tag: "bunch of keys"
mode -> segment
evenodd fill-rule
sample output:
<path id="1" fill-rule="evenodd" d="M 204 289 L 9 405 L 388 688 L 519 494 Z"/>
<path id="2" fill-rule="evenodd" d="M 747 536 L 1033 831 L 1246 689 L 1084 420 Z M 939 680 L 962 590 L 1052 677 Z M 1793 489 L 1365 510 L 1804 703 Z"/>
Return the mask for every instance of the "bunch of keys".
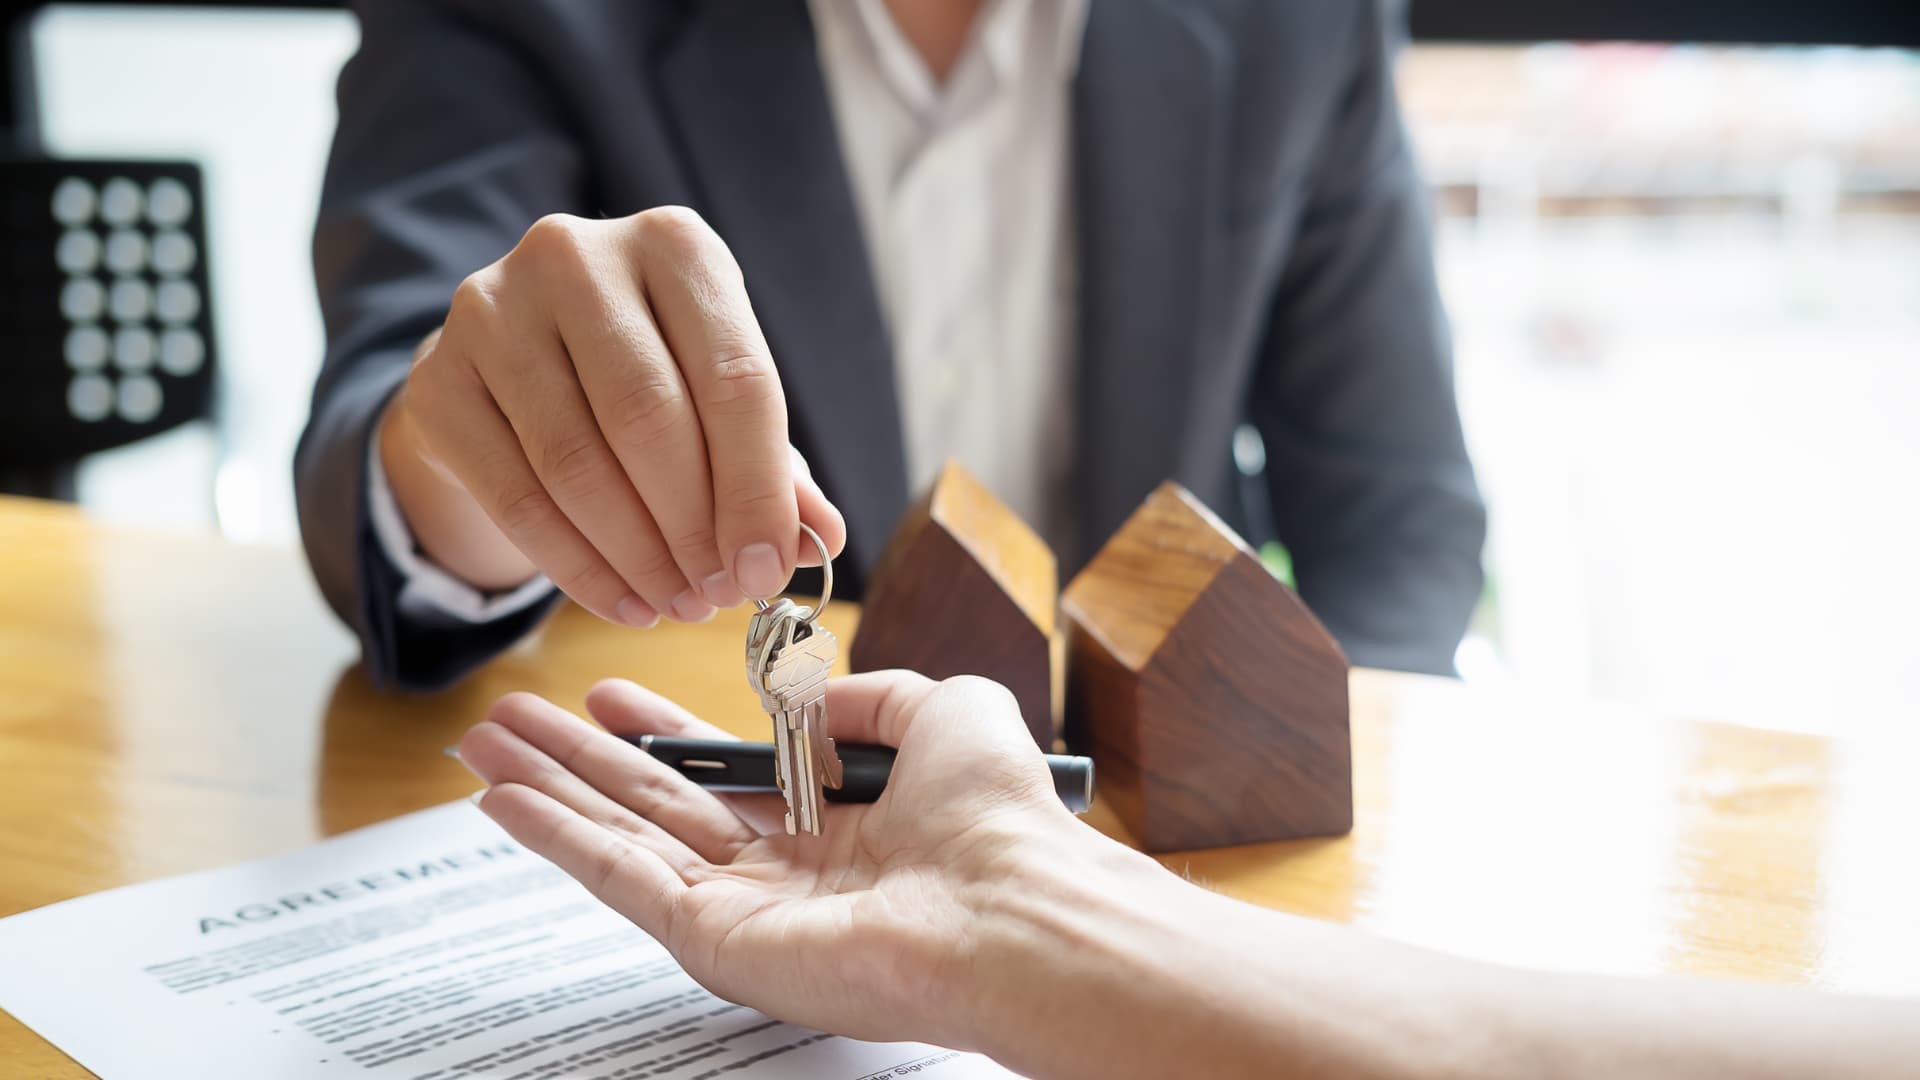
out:
<path id="1" fill-rule="evenodd" d="M 776 778 L 787 805 L 785 824 L 787 834 L 822 835 L 822 787 L 840 788 L 842 781 L 842 764 L 827 729 L 825 693 L 828 676 L 837 655 L 837 639 L 818 622 L 832 594 L 832 571 L 829 555 L 819 536 L 803 523 L 799 528 L 819 551 L 823 569 L 823 592 L 818 605 L 810 609 L 783 598 L 771 604 L 756 600 L 759 609 L 750 622 L 746 647 L 747 680 L 758 694 L 774 728 Z"/>

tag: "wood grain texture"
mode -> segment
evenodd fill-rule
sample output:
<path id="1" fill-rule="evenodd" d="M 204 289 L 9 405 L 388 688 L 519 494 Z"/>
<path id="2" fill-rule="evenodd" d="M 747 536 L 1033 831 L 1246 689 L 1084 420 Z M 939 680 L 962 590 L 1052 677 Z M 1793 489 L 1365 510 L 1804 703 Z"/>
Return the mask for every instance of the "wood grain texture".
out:
<path id="1" fill-rule="evenodd" d="M 1355 820 L 1351 835 L 1161 855 L 1170 871 L 1252 902 L 1486 960 L 1625 975 L 1690 974 L 1883 993 L 1920 994 L 1920 881 L 1909 855 L 1920 803 L 1911 763 L 1920 759 L 1920 726 L 1894 716 L 1870 738 L 1837 740 L 1591 706 L 1547 693 L 1358 670 L 1351 677 Z M 297 551 L 98 528 L 70 509 L 0 497 L 0 916 L 113 887 L 293 849 L 331 834 L 466 795 L 478 784 L 442 751 L 503 692 L 531 689 L 575 709 L 596 679 L 619 674 L 650 685 L 735 733 L 764 740 L 767 722 L 743 682 L 737 661 L 747 613 L 730 610 L 709 624 L 633 632 L 566 607 L 540 633 L 449 693 L 408 697 L 374 690 L 359 672 L 350 640 L 323 608 Z M 64 1080 L 89 1074 L 0 1012 L 0 1077 Z M 1090 824 L 1127 840 L 1105 776 Z M 856 626 L 854 606 L 834 604 L 827 622 L 845 641 Z"/>
<path id="2" fill-rule="evenodd" d="M 1103 792 L 1144 850 L 1160 852 L 1342 834 L 1353 824 L 1346 659 L 1330 636 L 1291 590 L 1272 576 L 1239 538 L 1179 486 L 1168 482 L 1153 492 L 1070 585 L 1062 603 L 1068 627 L 1067 733 L 1069 745 L 1094 757 Z"/>
<path id="3" fill-rule="evenodd" d="M 853 671 L 906 668 L 939 680 L 964 673 L 992 678 L 1012 690 L 1038 746 L 1051 749 L 1055 741 L 1055 665 L 1052 645 L 1057 604 L 1057 570 L 1054 555 L 1037 534 L 957 463 L 948 462 L 929 490 L 906 512 L 869 578 L 860 631 L 848 651 Z"/>

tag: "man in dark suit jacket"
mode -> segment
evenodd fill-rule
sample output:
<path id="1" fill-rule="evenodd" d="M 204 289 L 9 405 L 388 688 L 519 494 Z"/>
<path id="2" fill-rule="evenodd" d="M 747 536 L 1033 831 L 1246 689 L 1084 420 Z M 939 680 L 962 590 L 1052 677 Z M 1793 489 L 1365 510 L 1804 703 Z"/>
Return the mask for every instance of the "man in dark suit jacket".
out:
<path id="1" fill-rule="evenodd" d="M 1301 593 L 1358 664 L 1444 673 L 1480 590 L 1484 513 L 1462 441 L 1419 181 L 1393 95 L 1391 63 L 1398 36 L 1392 0 L 963 0 L 937 4 L 884 0 L 381 0 L 361 6 L 362 46 L 339 82 L 340 117 L 315 239 L 316 270 L 330 344 L 295 467 L 305 547 L 327 599 L 360 636 L 375 679 L 411 688 L 446 684 L 528 632 L 562 590 L 602 616 L 641 627 L 775 592 L 809 556 L 795 526 L 805 520 L 835 549 L 838 587 L 854 594 L 941 440 L 938 417 L 993 401 L 932 378 L 920 330 L 938 321 L 943 287 L 980 289 L 973 363 L 991 386 L 1027 388 L 1001 430 L 974 422 L 968 446 L 1021 450 L 1000 464 L 1073 571 L 1156 483 L 1171 476 L 1243 527 L 1229 437 L 1247 422 L 1264 438 L 1271 527 L 1291 552 Z M 896 187 L 948 122 L 950 176 L 981 176 L 914 210 Z M 914 235 L 950 212 L 981 250 Z M 902 96 L 891 113 L 862 97 L 885 74 Z M 1046 456 L 1045 477 L 1019 471 Z"/>

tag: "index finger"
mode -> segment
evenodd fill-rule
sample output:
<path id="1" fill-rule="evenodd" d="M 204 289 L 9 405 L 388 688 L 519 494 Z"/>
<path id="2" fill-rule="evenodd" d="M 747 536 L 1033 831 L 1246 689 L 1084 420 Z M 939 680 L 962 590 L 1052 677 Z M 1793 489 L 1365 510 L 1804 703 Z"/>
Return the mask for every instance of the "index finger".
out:
<path id="1" fill-rule="evenodd" d="M 587 710 L 603 727 L 617 735 L 651 734 L 679 738 L 703 740 L 738 740 L 737 736 L 702 719 L 663 695 L 625 679 L 609 678 L 595 684 L 586 695 Z"/>
<path id="2" fill-rule="evenodd" d="M 738 588 L 747 596 L 764 599 L 780 593 L 791 576 L 797 554 L 799 511 L 791 468 L 785 400 L 777 371 L 751 305 L 737 263 L 721 238 L 691 209 L 661 208 L 646 213 L 641 250 L 647 295 L 693 399 L 705 441 L 711 473 L 717 547 Z"/>
<path id="3" fill-rule="evenodd" d="M 919 674 L 903 670 L 887 670 L 836 677 L 828 681 L 826 691 L 827 713 L 831 737 L 853 743 L 898 746 L 916 713 L 939 684 Z M 738 736 L 699 717 L 667 697 L 626 679 L 604 679 L 589 690 L 586 701 L 591 716 L 615 735 L 651 734 L 688 739 L 738 741 Z"/>

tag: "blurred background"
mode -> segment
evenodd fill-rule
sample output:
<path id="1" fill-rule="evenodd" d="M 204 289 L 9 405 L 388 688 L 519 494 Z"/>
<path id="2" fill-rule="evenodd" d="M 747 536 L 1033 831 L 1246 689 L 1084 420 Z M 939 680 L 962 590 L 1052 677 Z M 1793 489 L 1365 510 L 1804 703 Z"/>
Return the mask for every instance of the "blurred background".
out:
<path id="1" fill-rule="evenodd" d="M 1492 516 L 1488 596 L 1458 659 L 1464 678 L 1484 684 L 1535 685 L 1646 709 L 1830 733 L 1920 722 L 1920 133 L 1920 9 L 1911 4 L 1634 2 L 1578 6 L 1475 0 L 1415 0 L 1400 85 L 1410 125 L 1433 190 L 1441 274 L 1455 328 L 1461 405 Z M 190 422 L 83 457 L 66 483 L 98 520 L 169 530 L 218 530 L 237 542 L 295 542 L 290 460 L 323 344 L 306 252 L 333 115 L 332 81 L 357 42 L 353 18 L 327 3 L 186 5 L 58 3 L 17 7 L 6 37 L 7 151 L 80 159 L 162 159 L 199 165 L 199 207 L 184 240 L 163 239 L 161 188 L 141 187 L 134 240 L 60 255 L 87 264 L 146 255 L 148 292 L 45 295 L 48 308 L 151 307 L 152 337 L 92 341 L 58 330 L 69 412 L 133 434 L 161 408 L 161 390 L 203 368 L 187 344 L 196 321 L 206 327 L 210 402 L 174 395 Z M 177 318 L 163 309 L 168 281 L 205 273 L 206 303 Z M 10 260 L 45 259 L 20 215 L 48 206 L 38 194 L 8 219 Z M 0 338 L 0 375 L 12 380 L 30 358 L 21 342 Z M 4 401 L 26 402 L 16 384 L 0 380 L 0 425 L 16 424 Z M 0 313 L 39 302 L 28 288 L 15 287 Z M 205 245 L 191 270 L 164 260 Z M 104 219 L 111 201 L 97 184 L 87 189 Z"/>

